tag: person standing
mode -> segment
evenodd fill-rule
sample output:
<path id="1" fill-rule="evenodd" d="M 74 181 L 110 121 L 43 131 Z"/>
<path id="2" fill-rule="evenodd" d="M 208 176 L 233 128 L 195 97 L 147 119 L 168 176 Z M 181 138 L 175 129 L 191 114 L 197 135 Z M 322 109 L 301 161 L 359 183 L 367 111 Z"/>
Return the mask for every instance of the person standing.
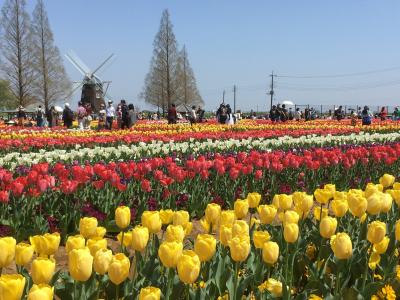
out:
<path id="1" fill-rule="evenodd" d="M 73 111 L 70 109 L 69 104 L 70 103 L 65 103 L 63 113 L 62 120 L 63 118 L 64 126 L 67 127 L 68 129 L 72 128 L 73 120 Z"/>
<path id="2" fill-rule="evenodd" d="M 362 125 L 371 125 L 372 119 L 372 115 L 370 111 L 369 112 L 369 108 L 368 106 L 364 106 L 364 110 L 363 108 L 361 115 L 362 117 Z"/>
<path id="3" fill-rule="evenodd" d="M 171 104 L 170 108 L 168 110 L 167 118 L 168 120 L 168 124 L 176 124 L 177 122 L 177 113 L 176 109 L 175 104 Z"/>
<path id="4" fill-rule="evenodd" d="M 54 106 L 53 105 L 50 109 L 49 114 L 49 127 L 56 127 L 57 125 L 57 119 L 58 115 L 56 111 Z"/>
<path id="5" fill-rule="evenodd" d="M 23 126 L 24 124 L 24 120 L 26 120 L 26 114 L 24 109 L 23 106 L 19 106 L 17 113 L 18 125 L 19 126 Z"/>
<path id="6" fill-rule="evenodd" d="M 106 124 L 106 111 L 105 106 L 102 102 L 100 105 L 100 108 L 98 116 L 98 125 L 97 130 L 100 130 L 105 128 Z"/>
<path id="7" fill-rule="evenodd" d="M 337 121 L 339 121 L 343 119 L 344 117 L 344 112 L 342 108 L 342 106 L 340 106 L 335 110 L 334 115 L 336 117 Z"/>
<path id="8" fill-rule="evenodd" d="M 113 102 L 112 101 L 108 101 L 108 105 L 106 109 L 106 123 L 105 128 L 109 130 L 112 130 L 112 127 L 113 121 L 115 117 L 115 109 L 113 105 L 112 106 Z"/>
<path id="9" fill-rule="evenodd" d="M 128 128 L 129 119 L 128 108 L 124 99 L 122 99 L 120 103 L 121 113 L 121 127 L 119 128 L 123 129 Z"/>
<path id="10" fill-rule="evenodd" d="M 78 125 L 80 130 L 83 130 L 85 125 L 86 111 L 85 107 L 83 106 L 82 102 L 79 102 L 78 105 L 77 113 L 78 121 Z"/>
<path id="11" fill-rule="evenodd" d="M 377 115 L 380 117 L 381 121 L 385 121 L 387 116 L 387 112 L 385 107 L 382 107 L 380 113 Z"/>
<path id="12" fill-rule="evenodd" d="M 300 121 L 302 113 L 301 115 L 301 113 L 300 108 L 296 108 L 295 115 L 295 117 L 294 115 L 296 121 Z"/>
<path id="13" fill-rule="evenodd" d="M 393 114 L 393 120 L 396 121 L 400 120 L 400 109 L 399 111 L 398 107 L 395 107 Z"/>
<path id="14" fill-rule="evenodd" d="M 36 123 L 37 127 L 43 127 L 44 123 L 44 112 L 40 104 L 36 112 Z"/>
<path id="15" fill-rule="evenodd" d="M 189 120 L 191 125 L 197 122 L 197 120 L 196 107 L 194 106 L 192 106 L 189 116 Z"/>
<path id="16" fill-rule="evenodd" d="M 133 104 L 129 104 L 128 107 L 128 128 L 130 128 L 134 125 L 135 125 L 137 121 L 137 117 L 136 113 L 134 109 L 134 105 Z"/>
<path id="17" fill-rule="evenodd" d="M 217 119 L 220 124 L 225 124 L 227 120 L 227 107 L 222 103 L 217 111 Z"/>

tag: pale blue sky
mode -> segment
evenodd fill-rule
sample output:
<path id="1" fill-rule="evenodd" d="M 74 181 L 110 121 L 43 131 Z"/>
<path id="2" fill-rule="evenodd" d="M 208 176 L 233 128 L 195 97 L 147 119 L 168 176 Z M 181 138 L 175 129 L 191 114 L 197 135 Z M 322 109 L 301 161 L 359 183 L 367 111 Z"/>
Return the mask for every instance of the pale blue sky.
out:
<path id="1" fill-rule="evenodd" d="M 88 66 L 93 68 L 112 52 L 117 56 L 114 62 L 102 75 L 102 80 L 113 80 L 110 92 L 114 99 L 124 98 L 145 109 L 145 104 L 137 97 L 142 89 L 152 54 L 152 43 L 158 28 L 163 9 L 169 9 L 175 33 L 179 46 L 186 45 L 197 80 L 199 89 L 208 109 L 215 108 L 222 98 L 222 91 L 226 89 L 226 102 L 233 102 L 232 85 L 238 85 L 237 107 L 246 110 L 254 109 L 265 110 L 270 103 L 265 91 L 269 85 L 269 75 L 272 70 L 279 75 L 317 75 L 344 74 L 399 67 L 389 72 L 383 72 L 360 76 L 352 76 L 340 78 L 306 79 L 276 78 L 276 101 L 291 100 L 299 104 L 379 104 L 395 105 L 400 103 L 400 1 L 232 1 L 224 0 L 184 1 L 154 0 L 150 1 L 108 0 L 46 0 L 46 6 L 56 42 L 63 54 L 73 49 Z M 79 80 L 82 76 L 66 61 L 67 71 L 72 80 Z M 30 13 L 35 5 L 35 0 L 27 0 Z M 74 96 L 75 101 L 80 97 L 77 92 Z"/>

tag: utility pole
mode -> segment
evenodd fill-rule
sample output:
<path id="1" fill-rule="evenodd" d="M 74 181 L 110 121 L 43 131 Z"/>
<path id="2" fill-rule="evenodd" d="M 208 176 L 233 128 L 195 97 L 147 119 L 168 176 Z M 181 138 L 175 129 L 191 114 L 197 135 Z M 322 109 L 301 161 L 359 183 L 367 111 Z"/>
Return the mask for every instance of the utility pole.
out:
<path id="1" fill-rule="evenodd" d="M 233 89 L 234 97 L 233 102 L 234 100 L 234 106 L 233 113 L 236 113 L 236 85 L 234 85 Z"/>
<path id="2" fill-rule="evenodd" d="M 225 100 L 225 90 L 223 90 L 223 103 L 222 101 L 223 105 L 225 102 L 224 98 Z"/>
<path id="3" fill-rule="evenodd" d="M 269 93 L 270 95 L 270 109 L 272 109 L 273 102 L 274 88 L 274 77 L 278 76 L 277 75 L 273 73 L 273 70 L 270 76 L 271 78 L 271 89 Z"/>

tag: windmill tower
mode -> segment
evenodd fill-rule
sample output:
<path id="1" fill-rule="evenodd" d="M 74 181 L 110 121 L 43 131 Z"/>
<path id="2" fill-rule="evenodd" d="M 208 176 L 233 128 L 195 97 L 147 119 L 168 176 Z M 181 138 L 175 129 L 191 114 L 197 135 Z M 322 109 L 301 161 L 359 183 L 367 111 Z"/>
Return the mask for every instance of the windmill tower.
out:
<path id="1" fill-rule="evenodd" d="M 78 89 L 82 87 L 81 99 L 80 100 L 84 105 L 89 103 L 92 109 L 94 113 L 98 113 L 100 109 L 100 105 L 105 103 L 104 99 L 107 97 L 107 92 L 111 81 L 102 81 L 97 74 L 114 56 L 114 54 L 112 54 L 106 59 L 93 71 L 90 70 L 76 55 L 72 53 L 65 54 L 65 56 L 76 69 L 84 76 L 81 81 L 77 81 L 78 85 L 72 91 L 71 95 Z"/>

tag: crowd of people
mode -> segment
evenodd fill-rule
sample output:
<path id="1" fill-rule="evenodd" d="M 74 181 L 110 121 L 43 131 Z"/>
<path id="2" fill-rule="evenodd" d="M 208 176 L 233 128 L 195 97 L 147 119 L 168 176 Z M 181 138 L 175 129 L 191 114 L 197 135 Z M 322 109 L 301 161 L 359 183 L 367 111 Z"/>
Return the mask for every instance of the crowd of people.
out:
<path id="1" fill-rule="evenodd" d="M 205 112 L 199 105 L 196 109 L 196 106 L 192 106 L 190 110 L 189 110 L 185 113 L 184 114 L 186 118 L 190 123 L 191 124 L 204 122 L 204 116 Z M 169 108 L 167 114 L 167 118 L 168 124 L 176 124 L 178 120 L 183 119 L 182 113 L 178 112 L 174 103 L 172 103 Z"/>

